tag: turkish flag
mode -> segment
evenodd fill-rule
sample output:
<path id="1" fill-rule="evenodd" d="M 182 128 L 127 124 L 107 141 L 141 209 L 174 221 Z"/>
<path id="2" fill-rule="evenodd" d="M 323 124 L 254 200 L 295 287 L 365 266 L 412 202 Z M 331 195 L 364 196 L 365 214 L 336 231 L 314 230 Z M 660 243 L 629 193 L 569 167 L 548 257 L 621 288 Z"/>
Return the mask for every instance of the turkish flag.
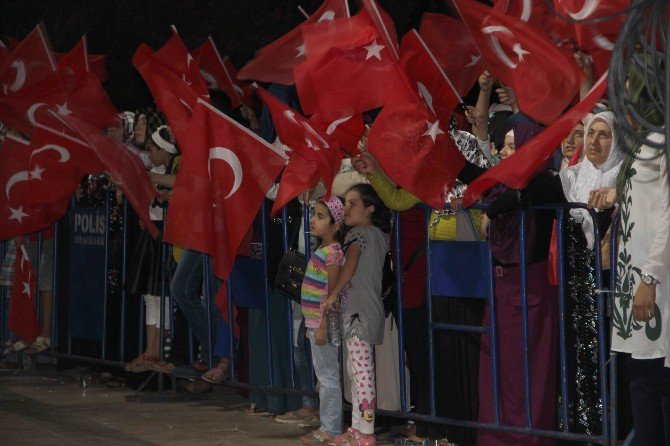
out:
<path id="1" fill-rule="evenodd" d="M 172 71 L 188 85 L 192 87 L 195 92 L 202 96 L 207 97 L 207 86 L 205 81 L 200 72 L 198 65 L 193 56 L 188 50 L 178 33 L 175 31 L 168 41 L 157 51 L 146 55 L 154 62 L 160 64 Z"/>
<path id="2" fill-rule="evenodd" d="M 98 128 L 103 129 L 115 125 L 117 121 L 117 111 L 101 85 L 99 80 L 92 72 L 82 73 L 76 75 L 70 69 L 63 71 L 58 71 L 49 75 L 33 85 L 25 87 L 22 95 L 5 98 L 6 108 L 17 116 L 21 116 L 27 124 L 32 126 L 43 125 L 57 128 L 60 124 L 54 120 L 50 112 L 63 116 L 73 116 L 83 120 Z"/>
<path id="3" fill-rule="evenodd" d="M 14 275 L 12 287 L 12 296 L 9 311 L 8 324 L 9 330 L 16 334 L 25 344 L 32 344 L 40 333 L 40 328 L 35 309 L 36 301 L 35 296 L 37 292 L 36 285 L 36 278 L 25 248 L 22 243 L 17 248 L 16 258 L 14 264 Z"/>
<path id="4" fill-rule="evenodd" d="M 7 126 L 27 135 L 31 132 L 32 125 L 27 121 L 24 113 L 18 112 L 6 102 L 23 97 L 27 89 L 36 84 L 56 71 L 56 62 L 47 42 L 47 37 L 42 25 L 37 25 L 11 52 L 0 67 L 0 118 Z"/>
<path id="5" fill-rule="evenodd" d="M 115 125 L 117 112 L 96 76 L 89 70 L 84 38 L 74 49 L 60 60 L 55 71 L 41 72 L 48 69 L 45 61 L 40 71 L 36 73 L 34 82 L 26 82 L 20 89 L 20 94 L 8 94 L 2 98 L 6 110 L 18 124 L 18 130 L 29 135 L 33 127 L 39 123 L 55 127 L 59 125 L 53 120 L 48 112 L 52 110 L 59 114 L 76 116 L 101 129 Z M 37 41 L 37 49 L 31 51 L 39 58 L 47 58 L 48 48 L 38 44 L 46 39 L 31 39 Z M 14 51 L 19 51 L 20 47 Z"/>
<path id="6" fill-rule="evenodd" d="M 362 0 L 362 9 L 366 11 L 368 15 L 371 19 L 379 33 L 381 38 L 387 46 L 395 61 L 399 61 L 399 55 L 398 51 L 399 47 L 399 41 L 395 29 L 395 25 L 392 19 L 378 4 L 375 0 Z"/>
<path id="7" fill-rule="evenodd" d="M 165 115 L 179 145 L 183 149 L 189 144 L 189 136 L 186 132 L 198 97 L 207 98 L 208 94 L 205 82 L 199 70 L 198 65 L 181 40 L 175 32 L 165 45 L 155 53 L 148 46 L 143 44 L 138 47 L 131 62 L 140 73 L 152 93 L 158 107 Z"/>
<path id="8" fill-rule="evenodd" d="M 69 71 L 76 76 L 85 76 L 90 70 L 88 62 L 88 58 L 85 35 L 80 40 L 68 53 L 64 54 L 55 53 L 57 61 L 57 66 L 59 71 Z"/>
<path id="9" fill-rule="evenodd" d="M 338 19 L 314 25 L 302 27 L 306 54 L 306 62 L 295 69 L 296 86 L 299 94 L 301 106 L 306 114 L 311 114 L 319 111 L 333 116 L 348 116 L 361 113 L 394 102 L 407 100 L 413 96 L 408 80 L 397 63 L 398 57 L 397 50 L 391 45 L 387 44 L 384 36 L 392 32 L 388 30 L 379 30 L 367 11 L 363 9 L 352 18 Z"/>
<path id="10" fill-rule="evenodd" d="M 206 82 L 209 89 L 216 89 L 224 91 L 229 98 L 231 103 L 231 110 L 238 108 L 242 103 L 244 92 L 242 85 L 237 80 L 237 73 L 229 71 L 232 66 L 230 61 L 221 57 L 210 35 L 203 45 L 193 51 L 193 56 L 198 62 L 202 76 Z"/>
<path id="11" fill-rule="evenodd" d="M 540 123 L 548 125 L 561 114 L 578 92 L 582 76 L 581 71 L 574 61 L 536 29 L 519 19 L 502 14 L 473 0 L 454 0 L 465 23 L 477 45 L 485 61 L 485 67 L 491 72 L 492 76 L 515 90 L 518 104 L 521 111 Z"/>
<path id="12" fill-rule="evenodd" d="M 125 148 L 123 144 L 109 137 L 96 128 L 80 119 L 70 116 L 58 117 L 77 133 L 79 137 L 89 145 L 104 165 L 111 173 L 115 183 L 120 187 L 150 234 L 153 238 L 157 237 L 159 232 L 149 215 L 149 209 L 154 199 L 160 196 L 150 180 L 146 170 L 140 159 Z"/>
<path id="13" fill-rule="evenodd" d="M 191 141 L 190 150 L 184 152 L 174 188 L 170 198 L 170 208 L 165 226 L 164 241 L 212 255 L 214 273 L 224 281 L 228 278 L 241 242 L 252 223 L 267 193 L 287 161 L 287 157 L 262 139 L 201 99 L 198 99 L 188 133 Z"/>
<path id="14" fill-rule="evenodd" d="M 251 79 L 264 82 L 290 85 L 294 84 L 293 75 L 293 68 L 305 61 L 305 49 L 301 32 L 304 27 L 308 25 L 322 23 L 338 18 L 349 17 L 349 12 L 347 0 L 326 0 L 309 18 L 280 38 L 258 50 L 254 58 L 243 67 L 238 74 L 239 79 Z"/>
<path id="15" fill-rule="evenodd" d="M 555 23 L 555 15 L 546 7 L 546 0 L 493 0 L 493 9 L 501 14 L 513 17 L 528 24 L 549 37 L 553 37 L 553 27 Z"/>
<path id="16" fill-rule="evenodd" d="M 447 15 L 432 13 L 424 13 L 419 30 L 419 34 L 431 51 L 441 68 L 453 83 L 460 96 L 466 96 L 472 88 L 483 70 L 480 53 L 474 41 L 463 23 Z"/>
<path id="17" fill-rule="evenodd" d="M 358 153 L 357 148 L 359 142 L 365 131 L 364 117 L 360 114 L 333 119 L 328 117 L 322 113 L 316 113 L 309 117 L 309 122 L 314 128 L 323 132 L 336 142 L 350 156 L 354 156 Z"/>
<path id="18" fill-rule="evenodd" d="M 94 151 L 83 141 L 61 132 L 45 127 L 39 126 L 34 129 L 30 145 L 31 151 L 29 169 L 33 172 L 40 172 L 40 181 L 27 181 L 32 204 L 49 205 L 64 201 L 67 203 L 72 197 L 81 181 L 82 177 L 88 174 L 97 174 L 105 171 L 105 166 Z"/>
<path id="19" fill-rule="evenodd" d="M 326 198 L 330 195 L 333 180 L 341 165 L 342 156 L 337 144 L 333 142 L 327 134 L 314 128 L 307 119 L 298 112 L 285 104 L 259 86 L 258 91 L 261 98 L 269 110 L 276 130 L 281 142 L 293 149 L 293 153 L 281 181 L 271 214 L 273 216 L 291 200 L 308 189 L 315 186 L 321 179 L 326 189 Z"/>
<path id="20" fill-rule="evenodd" d="M 576 124 L 581 119 L 592 110 L 595 105 L 605 92 L 607 84 L 607 78 L 605 73 L 592 89 L 582 100 L 535 137 L 517 149 L 516 153 L 501 162 L 480 176 L 468 186 L 463 202 L 466 207 L 471 205 L 479 199 L 483 193 L 499 183 L 503 184 L 513 189 L 521 189 L 526 186 L 539 167 L 554 153 L 555 149 Z"/>
<path id="21" fill-rule="evenodd" d="M 434 55 L 416 30 L 410 30 L 403 38 L 402 45 L 400 50 L 401 58 L 401 63 L 411 81 L 417 96 L 422 98 L 429 110 L 444 123 L 448 123 L 453 110 L 462 101 L 450 80 L 438 64 Z"/>
<path id="22" fill-rule="evenodd" d="M 50 203 L 39 203 L 41 197 L 36 197 L 31 194 L 30 183 L 37 183 L 48 180 L 45 169 L 34 162 L 31 168 L 31 159 L 34 149 L 30 142 L 11 134 L 7 134 L 0 150 L 0 156 L 3 161 L 0 165 L 0 241 L 21 235 L 32 233 L 47 228 L 64 215 L 69 203 L 69 197 L 59 201 Z"/>
<path id="23" fill-rule="evenodd" d="M 417 100 L 410 102 L 395 103 L 384 107 L 372 126 L 368 141 L 368 149 L 391 179 L 427 204 L 437 209 L 443 208 L 457 175 L 466 161 L 447 132 L 448 122 L 443 122 Z"/>
<path id="24" fill-rule="evenodd" d="M 627 16 L 621 12 L 630 7 L 630 0 L 610 0 L 606 1 L 600 0 L 591 1 L 579 0 L 554 0 L 554 6 L 558 13 L 584 23 L 569 23 L 559 18 L 555 19 L 567 24 L 567 29 L 562 37 L 569 39 L 573 39 L 580 50 L 590 55 L 594 61 L 595 72 L 599 75 L 607 71 L 612 50 L 619 32 Z M 594 20 L 609 17 L 603 20 L 596 21 Z M 565 25 L 562 29 L 566 29 Z"/>
<path id="25" fill-rule="evenodd" d="M 58 70 L 71 69 L 74 74 L 81 75 L 90 71 L 94 73 L 100 82 L 105 82 L 108 78 L 108 74 L 105 57 L 101 55 L 89 55 L 87 49 L 86 36 L 82 36 L 79 42 L 67 54 L 54 52 L 57 62 Z"/>

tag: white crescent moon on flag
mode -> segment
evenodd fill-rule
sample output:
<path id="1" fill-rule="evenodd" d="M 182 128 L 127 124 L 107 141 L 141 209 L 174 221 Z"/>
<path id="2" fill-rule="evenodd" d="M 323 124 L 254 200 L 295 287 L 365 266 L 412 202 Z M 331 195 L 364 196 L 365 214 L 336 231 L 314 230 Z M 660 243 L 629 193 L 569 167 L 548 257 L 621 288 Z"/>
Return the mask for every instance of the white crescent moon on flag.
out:
<path id="1" fill-rule="evenodd" d="M 502 48 L 497 38 L 493 33 L 497 32 L 501 32 L 506 35 L 513 38 L 514 35 L 507 27 L 499 25 L 495 25 L 493 26 L 488 26 L 481 29 L 481 31 L 489 36 L 490 42 L 494 50 L 501 61 L 507 66 L 512 69 L 516 68 L 517 64 L 512 61 Z"/>
<path id="2" fill-rule="evenodd" d="M 29 172 L 27 171 L 21 171 L 11 176 L 9 180 L 7 182 L 5 190 L 6 190 L 6 195 L 9 200 L 9 194 L 11 190 L 12 187 L 17 183 L 23 181 L 28 181 L 29 179 Z"/>
<path id="3" fill-rule="evenodd" d="M 326 131 L 326 134 L 331 135 L 341 123 L 345 122 L 352 118 L 352 116 L 347 116 L 333 121 L 328 127 Z"/>
<path id="4" fill-rule="evenodd" d="M 575 20 L 582 20 L 588 18 L 597 8 L 599 6 L 600 0 L 585 0 L 581 10 L 573 13 L 566 11 L 569 16 Z"/>
<path id="5" fill-rule="evenodd" d="M 6 94 L 7 90 L 15 92 L 22 88 L 25 83 L 26 77 L 25 67 L 25 63 L 21 60 L 16 60 L 12 62 L 11 67 L 16 68 L 16 76 L 14 82 L 10 85 L 3 85 L 3 89 Z"/>
<path id="6" fill-rule="evenodd" d="M 26 113 L 29 121 L 33 126 L 37 125 L 37 123 L 34 115 L 38 108 L 43 105 L 48 105 L 45 103 L 39 102 L 41 103 L 36 103 L 31 105 L 27 111 Z"/>
<path id="7" fill-rule="evenodd" d="M 600 48 L 604 50 L 611 51 L 614 49 L 615 44 L 601 34 L 598 35 L 593 37 L 592 41 Z"/>
<path id="8" fill-rule="evenodd" d="M 236 154 L 229 149 L 222 147 L 214 147 L 209 149 L 208 171 L 211 179 L 211 160 L 218 159 L 225 161 L 232 168 L 234 176 L 234 182 L 229 194 L 223 199 L 227 199 L 230 197 L 238 190 L 242 183 L 243 177 L 243 169 L 240 161 Z"/>
<path id="9" fill-rule="evenodd" d="M 317 23 L 328 20 L 333 20 L 335 17 L 335 13 L 331 10 L 326 10 L 319 19 Z"/>
<path id="10" fill-rule="evenodd" d="M 204 70 L 200 69 L 201 74 L 205 80 L 209 89 L 218 89 L 218 85 L 215 78 L 208 72 Z"/>
<path id="11" fill-rule="evenodd" d="M 43 152 L 47 150 L 54 150 L 60 154 L 60 158 L 59 163 L 63 163 L 67 162 L 70 158 L 70 154 L 68 150 L 61 146 L 53 144 L 47 144 L 35 150 L 31 153 L 31 160 L 34 155 Z"/>
<path id="12" fill-rule="evenodd" d="M 433 114 L 435 114 L 435 110 L 433 106 L 433 101 L 432 96 L 428 90 L 422 82 L 418 81 L 417 82 L 417 87 L 419 91 L 419 95 L 424 99 L 424 101 Z"/>
<path id="13" fill-rule="evenodd" d="M 532 13 L 532 0 L 523 0 L 522 13 L 520 19 L 524 22 L 528 22 Z"/>

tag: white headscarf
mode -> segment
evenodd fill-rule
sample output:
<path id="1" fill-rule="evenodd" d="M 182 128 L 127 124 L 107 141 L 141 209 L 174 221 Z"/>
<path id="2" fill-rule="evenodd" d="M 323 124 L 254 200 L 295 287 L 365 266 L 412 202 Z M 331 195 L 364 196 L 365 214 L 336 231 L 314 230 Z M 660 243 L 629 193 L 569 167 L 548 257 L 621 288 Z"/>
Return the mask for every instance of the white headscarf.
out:
<path id="1" fill-rule="evenodd" d="M 608 124 L 612 132 L 612 146 L 607 160 L 599 166 L 595 166 L 586 155 L 579 164 L 565 169 L 560 172 L 560 176 L 564 193 L 569 202 L 587 203 L 592 190 L 605 187 L 614 187 L 625 155 L 619 144 L 614 125 L 614 114 L 608 111 L 596 114 L 586 123 L 584 134 L 584 154 L 588 149 L 588 132 L 595 121 L 602 121 Z M 585 235 L 589 249 L 594 247 L 594 235 L 593 222 L 588 211 L 584 209 L 574 209 L 570 211 L 574 219 L 582 225 L 582 229 Z"/>

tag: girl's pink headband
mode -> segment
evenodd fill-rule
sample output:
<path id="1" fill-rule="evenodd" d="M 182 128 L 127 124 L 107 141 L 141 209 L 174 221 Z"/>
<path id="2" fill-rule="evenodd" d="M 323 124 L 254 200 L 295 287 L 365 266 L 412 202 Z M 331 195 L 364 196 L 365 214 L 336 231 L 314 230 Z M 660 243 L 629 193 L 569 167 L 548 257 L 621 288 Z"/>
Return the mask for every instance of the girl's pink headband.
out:
<path id="1" fill-rule="evenodd" d="M 342 203 L 339 198 L 335 196 L 331 196 L 328 200 L 323 201 L 329 210 L 334 219 L 336 223 L 342 224 L 344 221 L 344 208 Z"/>

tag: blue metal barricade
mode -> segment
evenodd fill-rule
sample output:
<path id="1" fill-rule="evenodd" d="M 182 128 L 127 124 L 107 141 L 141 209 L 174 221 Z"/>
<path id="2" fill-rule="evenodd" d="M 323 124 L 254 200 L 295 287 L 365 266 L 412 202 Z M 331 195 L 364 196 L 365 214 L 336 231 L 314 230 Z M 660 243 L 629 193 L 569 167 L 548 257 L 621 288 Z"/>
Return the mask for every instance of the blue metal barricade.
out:
<path id="1" fill-rule="evenodd" d="M 428 339 L 429 413 L 412 412 L 405 391 L 400 391 L 400 410 L 392 412 L 379 410 L 380 413 L 407 419 L 481 429 L 489 429 L 606 445 L 616 441 L 616 356 L 607 351 L 609 327 L 606 317 L 609 294 L 603 287 L 601 254 L 597 243 L 594 252 L 594 270 L 596 289 L 600 399 L 603 406 L 600 435 L 586 435 L 570 431 L 568 420 L 569 392 L 568 362 L 570 351 L 566 342 L 566 281 L 564 267 L 564 215 L 567 210 L 586 207 L 578 204 L 537 206 L 533 209 L 556 212 L 558 244 L 558 357 L 559 395 L 562 402 L 557 415 L 563 428 L 554 430 L 535 428 L 532 415 L 531 368 L 530 345 L 535 341 L 529 331 L 526 255 L 526 211 L 520 211 L 519 246 L 521 321 L 521 351 L 523 375 L 524 424 L 516 426 L 503 424 L 501 413 L 500 370 L 492 254 L 484 242 L 439 242 L 430 240 L 427 232 L 425 242 Z M 437 414 L 436 400 L 441 397 L 436 382 L 435 334 L 439 331 L 475 333 L 490 337 L 493 414 L 493 423 L 448 418 Z M 227 314 L 230 375 L 226 385 L 264 391 L 315 396 L 316 392 L 300 390 L 296 377 L 298 372 L 294 356 L 294 325 L 291 302 L 286 298 L 286 305 L 289 360 L 284 364 L 276 363 L 273 353 L 273 337 L 275 332 L 269 318 L 272 299 L 269 264 L 268 215 L 265 205 L 260 210 L 262 248 L 262 279 L 263 307 L 267 317 L 264 332 L 267 347 L 266 356 L 267 385 L 254 386 L 240 380 L 235 354 L 234 285 L 230 280 L 226 285 L 228 292 L 228 307 L 222 310 Z M 107 365 L 123 365 L 128 348 L 127 341 L 133 338 L 127 331 L 127 298 L 125 290 L 121 288 L 119 325 L 118 353 L 112 356 L 106 348 L 114 342 L 107 338 L 112 323 L 107 312 L 108 302 L 106 296 L 103 302 L 103 330 L 99 358 L 84 357 L 73 350 L 71 335 L 67 337 L 67 345 L 61 345 L 58 337 L 57 274 L 53 274 L 53 355 Z M 438 322 L 433 319 L 433 295 L 443 295 L 485 299 L 490 324 L 486 326 L 475 326 Z M 216 330 L 211 321 L 210 258 L 203 256 L 204 305 L 207 316 L 207 333 L 211 341 Z M 397 323 L 399 338 L 399 358 L 405 358 L 404 338 L 407 328 L 403 323 L 402 276 L 397 274 Z M 127 279 L 128 247 L 127 227 L 128 205 L 123 205 L 123 245 L 121 255 L 121 283 Z M 394 219 L 395 250 L 392 254 L 396 265 L 404 265 L 400 241 L 403 229 L 396 212 Z M 105 209 L 105 283 L 109 266 L 109 196 Z M 288 212 L 283 209 L 282 217 L 281 247 L 289 250 Z M 144 305 L 140 299 L 140 315 L 137 350 L 138 355 L 144 348 Z M 165 314 L 165 300 L 171 294 L 166 287 L 162 291 L 160 311 L 161 328 L 172 314 Z M 286 386 L 275 383 L 275 369 L 285 366 L 290 377 Z M 405 389 L 408 381 L 403 360 L 398 364 L 400 389 Z M 3 300 L 1 320 L 6 331 L 6 302 L 9 297 L 2 289 L 0 296 Z M 616 265 L 616 231 L 612 231 L 611 265 Z M 212 368 L 214 344 L 203 345 Z M 310 255 L 310 233 L 305 230 L 306 257 Z M 305 208 L 302 216 L 305 229 L 309 228 L 309 210 Z M 58 258 L 58 238 L 56 234 L 54 264 Z M 594 225 L 595 239 L 600 240 L 598 225 Z M 610 287 L 617 281 L 612 267 Z M 162 251 L 163 265 L 168 254 L 165 247 Z M 470 262 L 457 262 L 460 255 L 466 257 Z M 426 209 L 426 225 L 429 220 L 430 209 Z M 164 269 L 163 278 L 169 277 L 169 272 Z M 310 375 L 313 384 L 313 371 L 310 364 Z M 189 331 L 189 347 L 193 336 Z M 4 255 L 4 243 L 0 252 Z M 485 205 L 476 205 L 481 210 Z"/>

